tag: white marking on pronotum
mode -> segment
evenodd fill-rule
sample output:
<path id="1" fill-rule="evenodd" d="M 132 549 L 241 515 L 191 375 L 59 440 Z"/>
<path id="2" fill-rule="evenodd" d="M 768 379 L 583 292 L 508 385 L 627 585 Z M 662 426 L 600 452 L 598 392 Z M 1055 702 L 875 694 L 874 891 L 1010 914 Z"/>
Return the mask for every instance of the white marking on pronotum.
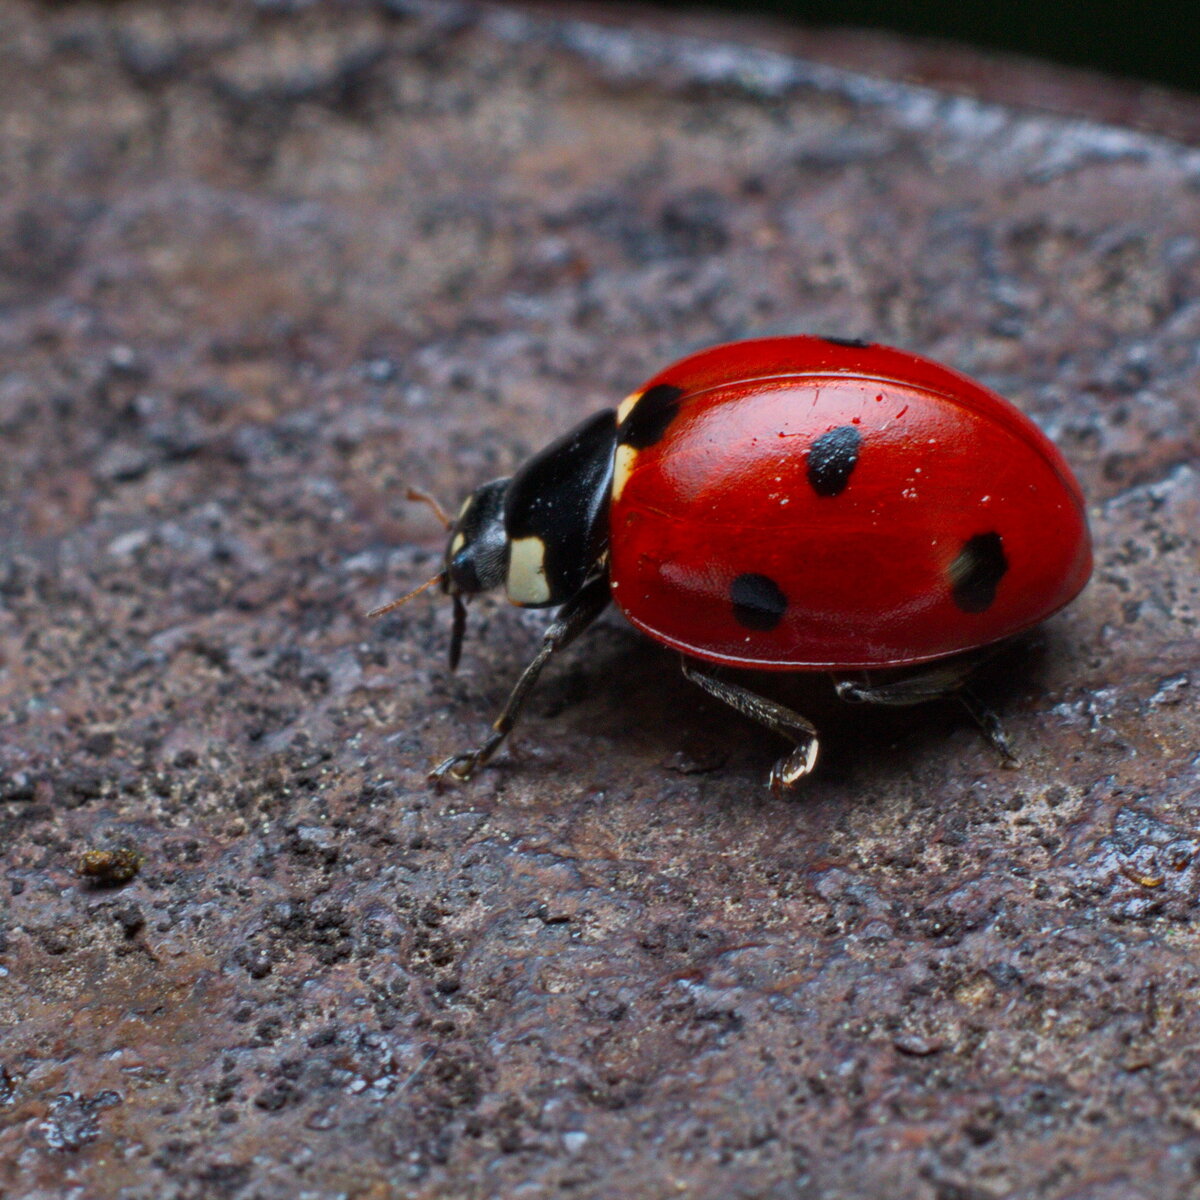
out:
<path id="1" fill-rule="evenodd" d="M 534 605 L 547 603 L 550 598 L 550 590 L 545 573 L 545 543 L 535 535 L 511 540 L 506 587 L 508 598 L 514 603 L 520 605 Z"/>
<path id="2" fill-rule="evenodd" d="M 628 416 L 641 398 L 643 393 L 639 392 L 635 392 L 626 397 L 619 405 L 617 411 L 617 425 L 619 426 Z"/>
<path id="3" fill-rule="evenodd" d="M 630 446 L 618 444 L 614 457 L 614 471 L 611 492 L 613 501 L 619 499 L 623 489 L 631 473 L 637 454 L 636 448 Z M 635 392 L 627 396 L 619 405 L 617 411 L 617 426 L 619 430 L 622 423 L 627 419 L 643 396 L 644 392 Z"/>
<path id="4" fill-rule="evenodd" d="M 634 447 L 623 445 L 618 445 L 615 452 L 612 488 L 612 499 L 616 500 L 620 498 L 623 489 L 632 471 L 638 452 Z"/>

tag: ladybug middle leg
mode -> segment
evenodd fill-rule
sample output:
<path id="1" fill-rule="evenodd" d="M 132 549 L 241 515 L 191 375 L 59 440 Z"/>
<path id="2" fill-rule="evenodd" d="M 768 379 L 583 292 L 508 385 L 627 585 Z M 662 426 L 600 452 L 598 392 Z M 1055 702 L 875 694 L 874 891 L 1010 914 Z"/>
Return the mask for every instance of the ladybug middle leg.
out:
<path id="1" fill-rule="evenodd" d="M 459 781 L 468 781 L 476 770 L 486 765 L 514 727 L 524 704 L 545 665 L 555 653 L 568 645 L 596 619 L 608 604 L 610 597 L 608 577 L 602 574 L 591 577 L 561 608 L 556 619 L 545 631 L 540 649 L 521 674 L 504 707 L 492 726 L 492 731 L 480 746 L 472 750 L 451 756 L 430 771 L 427 777 L 431 783 L 440 783 L 448 776 Z"/>
<path id="2" fill-rule="evenodd" d="M 970 654 L 929 666 L 919 671 L 885 683 L 875 683 L 845 679 L 835 681 L 836 695 L 845 702 L 895 707 L 904 707 L 946 698 L 956 699 L 974 720 L 1006 766 L 1019 766 L 1019 760 L 997 716 L 966 687 L 967 680 L 994 652 L 990 650 L 983 654 Z"/>
<path id="3" fill-rule="evenodd" d="M 793 710 L 741 687 L 716 678 L 704 672 L 685 658 L 681 660 L 682 671 L 686 678 L 716 698 L 795 744 L 795 749 L 776 763 L 770 772 L 769 783 L 773 792 L 779 792 L 792 788 L 814 769 L 818 752 L 818 732 L 812 724 Z"/>

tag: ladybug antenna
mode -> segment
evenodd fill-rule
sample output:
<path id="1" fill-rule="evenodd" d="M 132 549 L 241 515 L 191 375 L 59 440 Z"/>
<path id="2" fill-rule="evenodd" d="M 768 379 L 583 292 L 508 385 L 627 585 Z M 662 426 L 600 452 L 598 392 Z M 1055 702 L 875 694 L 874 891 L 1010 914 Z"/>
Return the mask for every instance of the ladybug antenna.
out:
<path id="1" fill-rule="evenodd" d="M 453 616 L 451 637 L 449 651 L 449 664 L 451 671 L 455 671 L 459 663 L 462 645 L 465 633 L 467 614 L 465 602 L 460 594 L 454 592 L 452 596 L 453 604 Z"/>
<path id="2" fill-rule="evenodd" d="M 372 618 L 377 617 L 398 609 L 433 585 L 443 583 L 445 576 L 445 571 L 440 571 L 434 576 L 396 600 L 391 601 L 368 612 L 367 617 Z"/>
<path id="3" fill-rule="evenodd" d="M 453 520 L 434 496 L 424 491 L 410 486 L 406 491 L 406 499 L 426 504 L 433 512 L 447 531 L 453 526 Z"/>

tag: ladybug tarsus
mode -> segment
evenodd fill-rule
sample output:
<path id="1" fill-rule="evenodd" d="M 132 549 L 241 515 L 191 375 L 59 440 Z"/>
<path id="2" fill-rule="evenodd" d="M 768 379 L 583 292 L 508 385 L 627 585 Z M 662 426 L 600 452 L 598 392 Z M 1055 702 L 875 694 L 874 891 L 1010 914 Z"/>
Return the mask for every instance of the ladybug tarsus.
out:
<path id="1" fill-rule="evenodd" d="M 1013 748 L 998 716 L 977 697 L 970 688 L 963 687 L 954 696 L 976 723 L 989 743 L 1000 757 L 1002 765 L 1012 770 L 1021 767 L 1021 760 Z"/>
<path id="2" fill-rule="evenodd" d="M 817 730 L 808 720 L 786 707 L 737 685 L 731 684 L 706 673 L 685 658 L 680 662 L 684 676 L 709 694 L 795 744 L 793 751 L 776 762 L 769 775 L 769 787 L 778 794 L 792 789 L 813 770 L 816 764 L 819 746 Z"/>
<path id="3" fill-rule="evenodd" d="M 597 574 L 590 579 L 561 608 L 557 618 L 544 632 L 541 647 L 522 673 L 486 739 L 476 749 L 451 756 L 430 771 L 427 778 L 431 783 L 440 784 L 450 777 L 461 782 L 469 780 L 476 770 L 486 765 L 505 740 L 517 721 L 524 704 L 545 666 L 555 653 L 567 646 L 603 612 L 610 600 L 609 580 L 605 574 Z M 455 595 L 456 604 L 461 604 L 460 598 Z"/>

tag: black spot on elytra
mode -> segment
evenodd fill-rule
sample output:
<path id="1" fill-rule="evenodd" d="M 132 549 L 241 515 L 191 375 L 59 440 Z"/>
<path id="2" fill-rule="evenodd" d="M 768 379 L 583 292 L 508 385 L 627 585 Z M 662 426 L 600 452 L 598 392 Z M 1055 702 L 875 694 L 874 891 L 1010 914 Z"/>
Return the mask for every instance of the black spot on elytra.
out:
<path id="1" fill-rule="evenodd" d="M 832 337 L 826 336 L 821 339 L 832 345 L 848 348 L 869 348 L 873 343 L 864 339 Z"/>
<path id="2" fill-rule="evenodd" d="M 659 384 L 650 388 L 640 397 L 619 427 L 617 437 L 618 443 L 639 450 L 650 447 L 660 440 L 678 413 L 683 390 L 670 384 Z"/>
<path id="3" fill-rule="evenodd" d="M 787 597 L 773 580 L 762 574 L 747 573 L 739 576 L 731 583 L 730 592 L 735 620 L 745 628 L 764 632 L 772 630 L 780 623 L 787 608 Z"/>
<path id="4" fill-rule="evenodd" d="M 1008 569 L 1008 563 L 999 533 L 989 532 L 973 536 L 964 545 L 952 563 L 949 570 L 953 599 L 958 608 L 967 613 L 980 613 L 986 611 L 994 601 L 998 585 Z"/>
<path id="5" fill-rule="evenodd" d="M 855 428 L 847 425 L 836 428 L 817 438 L 810 449 L 807 461 L 807 476 L 809 484 L 818 495 L 825 497 L 838 496 L 845 488 L 858 460 L 861 437 Z"/>

